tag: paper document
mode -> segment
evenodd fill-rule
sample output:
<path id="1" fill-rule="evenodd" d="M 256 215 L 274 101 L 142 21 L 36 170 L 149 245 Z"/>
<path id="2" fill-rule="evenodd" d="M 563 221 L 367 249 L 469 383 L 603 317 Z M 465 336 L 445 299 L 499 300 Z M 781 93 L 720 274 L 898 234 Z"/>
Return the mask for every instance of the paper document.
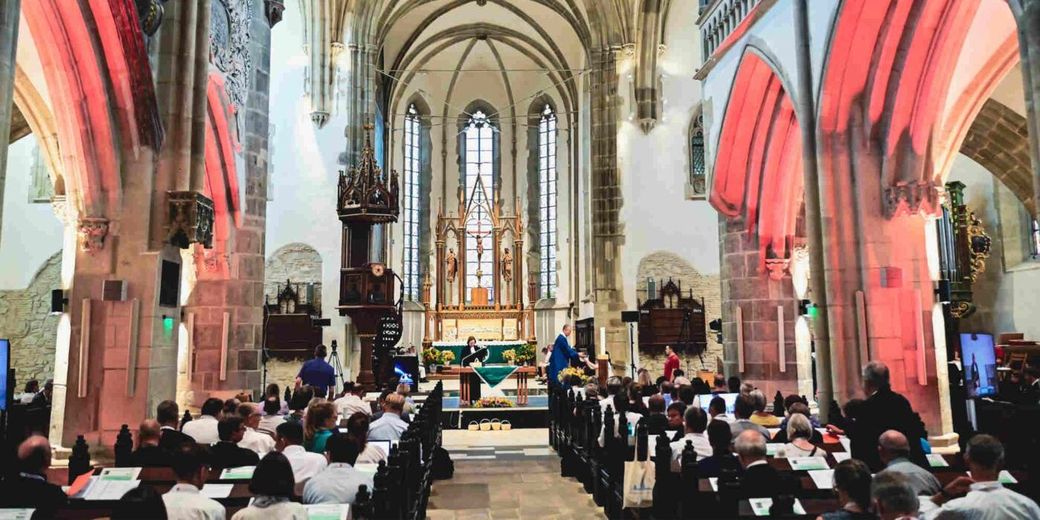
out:
<path id="1" fill-rule="evenodd" d="M 91 482 L 88 487 L 83 496 L 84 500 L 110 500 L 115 501 L 121 499 L 125 493 L 135 488 L 140 484 L 140 480 L 133 480 L 129 481 L 123 480 L 105 480 L 99 477 L 93 477 Z"/>
<path id="2" fill-rule="evenodd" d="M 846 436 L 840 436 L 839 441 L 845 450 L 847 452 L 851 453 L 851 440 Z"/>
<path id="3" fill-rule="evenodd" d="M 234 484 L 220 484 L 208 483 L 204 485 L 200 491 L 203 496 L 214 499 L 228 498 L 233 489 Z"/>
<path id="4" fill-rule="evenodd" d="M 829 466 L 825 458 L 817 456 L 818 457 L 794 457 L 787 459 L 793 470 L 797 471 L 808 470 L 818 470 L 829 469 Z"/>
<path id="5" fill-rule="evenodd" d="M 826 469 L 828 470 L 816 470 L 808 471 L 809 475 L 818 489 L 833 489 L 833 478 L 834 470 Z"/>
<path id="6" fill-rule="evenodd" d="M 307 512 L 309 520 L 346 520 L 349 516 L 349 510 L 350 506 L 347 504 L 315 504 L 304 506 Z"/>
<path id="7" fill-rule="evenodd" d="M 934 468 L 938 468 L 949 467 L 949 464 L 941 454 L 927 454 L 926 457 L 930 467 Z"/>
<path id="8" fill-rule="evenodd" d="M 106 468 L 102 469 L 99 475 L 102 480 L 120 480 L 124 481 L 137 480 L 142 469 L 140 468 L 122 467 L 124 468 Z"/>
<path id="9" fill-rule="evenodd" d="M 0 509 L 0 520 L 30 520 L 35 510 L 35 509 Z"/>
<path id="10" fill-rule="evenodd" d="M 998 481 L 1002 484 L 1017 484 L 1019 481 L 1006 470 L 1001 470 L 998 476 Z M 967 474 L 970 478 L 972 473 L 968 470 Z"/>
<path id="11" fill-rule="evenodd" d="M 242 467 L 228 468 L 223 470 L 219 478 L 221 480 L 247 480 L 251 479 L 256 466 L 240 466 Z"/>
<path id="12" fill-rule="evenodd" d="M 766 446 L 767 456 L 771 456 L 775 457 L 780 452 L 784 445 L 783 443 L 767 443 Z"/>
<path id="13" fill-rule="evenodd" d="M 847 460 L 851 458 L 851 454 L 847 452 L 832 452 L 831 454 L 834 458 L 836 462 L 841 462 Z"/>
<path id="14" fill-rule="evenodd" d="M 718 493 L 718 478 L 716 477 L 709 477 L 709 481 L 713 491 Z"/>
<path id="15" fill-rule="evenodd" d="M 753 498 L 749 500 L 753 512 L 755 516 L 770 516 L 770 509 L 773 502 L 772 498 Z M 798 499 L 794 499 L 793 512 L 798 515 L 805 515 L 806 513 L 803 506 Z"/>

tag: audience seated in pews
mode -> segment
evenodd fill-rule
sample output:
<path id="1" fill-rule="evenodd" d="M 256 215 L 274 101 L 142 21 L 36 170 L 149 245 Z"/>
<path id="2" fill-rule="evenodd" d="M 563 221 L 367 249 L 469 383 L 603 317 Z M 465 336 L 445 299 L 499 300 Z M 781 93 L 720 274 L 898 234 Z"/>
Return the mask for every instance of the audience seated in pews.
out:
<path id="1" fill-rule="evenodd" d="M 1004 487 L 997 478 L 1003 466 L 1004 450 L 1000 442 L 990 435 L 980 434 L 970 438 L 964 457 L 971 476 L 959 477 L 946 485 L 942 491 L 931 498 L 932 504 L 942 507 L 925 512 L 924 519 L 952 519 L 969 518 L 977 520 L 1016 519 L 1040 519 L 1040 509 L 1034 501 L 1027 497 Z"/>
<path id="2" fill-rule="evenodd" d="M 741 379 L 737 376 L 730 376 L 727 380 L 727 393 L 741 393 Z"/>
<path id="3" fill-rule="evenodd" d="M 40 517 L 51 518 L 55 510 L 65 505 L 68 499 L 60 486 L 47 482 L 46 471 L 51 466 L 52 450 L 47 437 L 32 435 L 19 445 L 17 451 L 18 472 L 12 472 L 0 486 L 0 508 L 35 508 Z"/>
<path id="4" fill-rule="evenodd" d="M 307 520 L 309 515 L 303 505 L 293 501 L 295 483 L 294 472 L 287 458 L 281 453 L 271 452 L 258 462 L 249 485 L 249 490 L 254 496 L 249 506 L 237 512 L 232 516 L 232 520 L 272 520 L 276 519 Z"/>
<path id="5" fill-rule="evenodd" d="M 614 397 L 622 388 L 622 379 L 616 376 L 611 376 L 606 380 L 605 392 L 601 392 L 601 398 L 599 402 L 601 413 L 605 413 L 607 407 L 609 406 L 613 407 L 613 401 Z"/>
<path id="6" fill-rule="evenodd" d="M 838 499 L 841 510 L 825 513 L 818 518 L 825 520 L 864 520 L 877 518 L 871 510 L 871 474 L 869 468 L 861 461 L 854 459 L 849 459 L 839 463 L 834 467 L 833 480 L 833 487 Z"/>
<path id="7" fill-rule="evenodd" d="M 635 425 L 642 419 L 642 415 L 629 410 L 630 402 L 627 388 L 621 387 L 618 391 L 609 404 L 609 408 L 614 412 L 613 435 L 616 436 L 620 435 L 618 428 L 620 424 L 618 418 L 620 414 L 624 414 L 628 425 L 634 429 Z M 600 433 L 599 442 L 600 446 L 605 446 L 606 438 L 606 423 L 604 422 Z M 632 432 L 624 432 L 628 435 Z"/>
<path id="8" fill-rule="evenodd" d="M 304 418 L 307 408 L 314 396 L 314 392 L 312 388 L 305 385 L 300 387 L 293 393 L 289 406 L 290 412 L 286 417 L 286 421 L 295 422 L 302 425 L 304 424 Z"/>
<path id="9" fill-rule="evenodd" d="M 649 414 L 649 410 L 641 395 L 642 390 L 639 384 L 633 382 L 628 385 L 625 393 L 628 397 L 628 410 L 641 416 L 640 419 L 641 419 Z"/>
<path id="10" fill-rule="evenodd" d="M 169 520 L 222 520 L 226 518 L 226 511 L 223 505 L 216 501 L 201 494 L 201 489 L 205 483 L 208 473 L 198 446 L 194 444 L 184 444 L 179 447 L 173 459 L 173 469 L 178 482 L 162 497 Z M 241 422 L 239 418 L 233 417 L 225 420 Z"/>
<path id="11" fill-rule="evenodd" d="M 160 435 L 159 446 L 166 451 L 170 453 L 174 451 L 182 444 L 196 441 L 190 436 L 178 430 L 179 425 L 180 415 L 179 408 L 176 402 L 171 400 L 164 400 L 157 405 L 156 419 L 160 426 Z"/>
<path id="12" fill-rule="evenodd" d="M 666 415 L 668 423 L 667 428 L 669 430 L 673 430 L 682 431 L 684 424 L 684 414 L 687 407 L 682 401 L 674 401 L 669 404 L 666 410 Z"/>
<path id="13" fill-rule="evenodd" d="M 674 399 L 673 397 L 674 387 L 670 381 L 662 381 L 659 385 L 659 391 L 660 395 L 665 399 L 666 406 L 670 405 Z"/>
<path id="14" fill-rule="evenodd" d="M 740 463 L 736 456 L 731 452 L 732 438 L 729 423 L 719 420 L 711 420 L 707 428 L 707 437 L 712 450 L 712 455 L 698 462 L 698 472 L 701 477 L 719 477 L 725 467 L 739 471 Z"/>
<path id="15" fill-rule="evenodd" d="M 767 461 L 766 438 L 753 430 L 744 430 L 736 436 L 734 443 L 735 450 L 741 465 L 744 469 L 741 478 L 742 488 L 748 497 L 772 497 L 783 487 L 780 475 Z"/>
<path id="16" fill-rule="evenodd" d="M 146 520 L 167 519 L 168 515 L 162 496 L 151 486 L 141 485 L 126 492 L 113 507 L 109 520 Z"/>
<path id="17" fill-rule="evenodd" d="M 814 430 L 809 420 L 805 415 L 800 414 L 796 414 L 790 417 L 787 424 L 786 433 L 789 440 L 784 446 L 784 456 L 789 458 L 792 457 L 808 457 L 824 455 L 819 446 L 812 442 Z"/>
<path id="18" fill-rule="evenodd" d="M 336 434 L 329 438 L 326 444 L 326 452 L 329 462 L 328 466 L 322 472 L 308 480 L 303 491 L 303 503 L 308 504 L 353 504 L 360 485 L 366 485 L 369 490 L 373 490 L 373 481 L 372 477 L 355 469 L 354 465 L 359 455 L 359 446 L 344 435 Z"/>
<path id="19" fill-rule="evenodd" d="M 684 413 L 684 436 L 671 444 L 672 456 L 672 472 L 679 472 L 681 468 L 681 459 L 682 453 L 688 443 L 692 445 L 699 461 L 712 456 L 713 449 L 705 433 L 707 425 L 707 416 L 703 410 L 695 406 L 689 406 Z"/>
<path id="20" fill-rule="evenodd" d="M 285 421 L 278 426 L 276 432 L 276 447 L 288 460 L 293 470 L 295 481 L 304 482 L 324 469 L 328 462 L 323 454 L 308 452 L 303 446 L 304 431 L 303 426 L 298 423 Z"/>
<path id="21" fill-rule="evenodd" d="M 784 443 L 788 442 L 788 437 L 787 426 L 791 417 L 797 414 L 804 416 L 809 420 L 812 432 L 809 440 L 816 445 L 821 445 L 823 442 L 823 435 L 816 429 L 819 425 L 818 421 L 812 417 L 808 405 L 800 401 L 790 404 L 787 415 L 780 425 L 777 432 L 773 437 L 772 442 L 777 443 Z"/>
<path id="22" fill-rule="evenodd" d="M 415 412 L 416 408 L 414 401 L 410 396 L 411 390 L 411 386 L 406 383 L 400 383 L 396 385 L 396 393 L 400 395 L 404 398 L 405 402 L 403 409 L 404 415 L 409 416 Z"/>
<path id="23" fill-rule="evenodd" d="M 203 403 L 201 410 L 201 415 L 197 418 L 185 424 L 182 429 L 183 433 L 189 436 L 197 443 L 201 445 L 210 445 L 219 441 L 218 423 L 224 403 L 220 399 L 210 398 Z"/>
<path id="24" fill-rule="evenodd" d="M 874 476 L 871 486 L 871 496 L 875 512 L 880 520 L 912 520 L 917 518 L 920 505 L 918 494 L 914 490 L 905 475 L 900 473 L 883 471 Z"/>
<path id="25" fill-rule="evenodd" d="M 267 384 L 264 395 L 264 401 L 273 398 L 279 405 L 279 410 L 271 415 L 286 415 L 288 412 L 288 403 L 282 399 L 279 386 L 275 383 Z"/>
<path id="26" fill-rule="evenodd" d="M 273 438 L 275 436 L 277 427 L 286 420 L 283 414 L 281 416 L 282 402 L 276 397 L 267 397 L 263 404 L 263 414 L 255 428 L 256 431 L 269 436 Z"/>
<path id="27" fill-rule="evenodd" d="M 753 423 L 766 428 L 771 428 L 778 427 L 781 421 L 779 417 L 765 411 L 767 400 L 763 392 L 757 389 L 752 391 L 748 394 L 752 400 L 754 407 L 754 411 L 748 419 Z"/>
<path id="28" fill-rule="evenodd" d="M 262 433 L 256 430 L 260 423 L 261 419 L 261 415 L 260 411 L 255 403 L 245 402 L 239 405 L 237 409 L 237 414 L 242 420 L 245 427 L 245 432 L 242 440 L 238 443 L 239 447 L 245 448 L 254 452 L 260 457 L 262 457 L 274 449 L 274 438 L 266 433 Z"/>
<path id="29" fill-rule="evenodd" d="M 939 481 L 933 473 L 909 460 L 910 447 L 907 438 L 901 433 L 895 430 L 888 430 L 881 435 L 878 440 L 878 455 L 885 468 L 877 474 L 899 473 L 907 480 L 916 495 L 933 495 L 939 493 L 942 487 Z"/>
<path id="30" fill-rule="evenodd" d="M 640 386 L 641 391 L 640 396 L 643 397 L 649 397 L 657 393 L 657 387 L 652 380 L 649 371 L 644 368 L 640 368 L 637 372 L 637 382 Z"/>
<path id="31" fill-rule="evenodd" d="M 739 387 L 739 393 L 743 395 L 749 395 L 755 390 L 755 386 L 749 382 L 742 382 Z"/>
<path id="32" fill-rule="evenodd" d="M 741 394 L 737 396 L 734 409 L 735 420 L 731 422 L 730 427 L 735 440 L 743 431 L 753 431 L 757 432 L 763 437 L 763 441 L 769 438 L 769 434 L 765 427 L 759 425 L 752 422 L 750 418 L 755 411 L 753 398 L 746 394 Z"/>
<path id="33" fill-rule="evenodd" d="M 726 412 L 727 407 L 725 399 L 719 396 L 715 396 L 709 401 L 708 413 L 710 420 L 720 420 L 731 424 L 735 419 Z"/>
<path id="34" fill-rule="evenodd" d="M 586 400 L 599 400 L 599 387 L 597 383 L 590 381 L 582 388 L 582 392 Z"/>
<path id="35" fill-rule="evenodd" d="M 222 417 L 226 417 L 230 416 L 237 415 L 238 407 L 243 401 L 236 397 L 226 399 L 223 403 L 221 414 Z"/>
<path id="36" fill-rule="evenodd" d="M 355 413 L 362 413 L 371 417 L 372 411 L 370 404 L 363 400 L 364 392 L 364 387 L 353 382 L 347 382 L 344 386 L 345 394 L 334 402 L 336 406 L 340 417 L 350 417 Z"/>
<path id="37" fill-rule="evenodd" d="M 379 461 L 387 459 L 387 453 L 374 444 L 368 442 L 370 422 L 369 416 L 359 412 L 352 415 L 347 421 L 347 435 L 350 440 L 358 444 L 359 450 L 358 463 L 378 463 Z"/>
<path id="38" fill-rule="evenodd" d="M 159 423 L 152 419 L 146 419 L 140 424 L 138 432 L 138 447 L 131 455 L 128 463 L 128 467 L 166 467 L 170 465 L 171 461 L 170 451 L 160 447 L 161 431 Z"/>
<path id="39" fill-rule="evenodd" d="M 897 430 L 905 435 L 910 445 L 910 460 L 921 465 L 926 464 L 920 440 L 927 436 L 919 417 L 914 412 L 908 400 L 891 389 L 888 368 L 884 363 L 872 361 L 863 368 L 862 386 L 864 393 L 867 397 L 856 417 L 851 429 L 845 432 L 850 437 L 852 457 L 864 461 L 874 472 L 883 468 L 877 449 L 877 441 L 881 434 L 888 430 Z"/>
<path id="40" fill-rule="evenodd" d="M 325 453 L 325 442 L 335 433 L 338 420 L 336 409 L 333 403 L 323 400 L 309 404 L 307 409 L 304 426 L 304 447 L 309 451 L 315 453 Z"/>
<path id="41" fill-rule="evenodd" d="M 241 418 L 235 415 L 222 418 L 218 423 L 219 441 L 211 446 L 209 450 L 209 466 L 216 468 L 227 468 L 256 465 L 259 460 L 258 455 L 253 451 L 239 446 L 246 432 L 246 428 Z"/>
<path id="42" fill-rule="evenodd" d="M 692 406 L 696 401 L 696 393 L 691 385 L 682 385 L 677 387 L 678 400 L 683 402 L 688 406 Z"/>
<path id="43" fill-rule="evenodd" d="M 383 415 L 369 424 L 368 440 L 400 440 L 401 434 L 407 429 L 408 423 L 401 416 L 403 412 L 405 402 L 405 398 L 399 394 L 395 393 L 390 393 L 383 401 Z"/>

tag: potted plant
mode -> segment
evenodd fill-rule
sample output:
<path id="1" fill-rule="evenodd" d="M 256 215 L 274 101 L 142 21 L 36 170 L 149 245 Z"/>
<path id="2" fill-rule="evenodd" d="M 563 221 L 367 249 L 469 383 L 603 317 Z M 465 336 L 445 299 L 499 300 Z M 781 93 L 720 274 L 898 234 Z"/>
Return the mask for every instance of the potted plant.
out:
<path id="1" fill-rule="evenodd" d="M 442 366 L 449 366 L 455 359 L 455 355 L 452 351 L 448 350 L 443 350 L 440 355 Z"/>
<path id="2" fill-rule="evenodd" d="M 423 350 L 422 359 L 427 368 L 427 372 L 430 373 L 436 372 L 436 366 L 443 362 L 443 356 L 441 351 L 433 347 Z"/>
<path id="3" fill-rule="evenodd" d="M 502 354 L 503 359 L 510 364 L 519 364 L 518 356 L 516 351 L 512 349 L 508 350 L 505 350 Z"/>
<path id="4" fill-rule="evenodd" d="M 536 357 L 535 347 L 528 343 L 519 346 L 514 349 L 516 358 L 517 364 L 533 364 Z"/>

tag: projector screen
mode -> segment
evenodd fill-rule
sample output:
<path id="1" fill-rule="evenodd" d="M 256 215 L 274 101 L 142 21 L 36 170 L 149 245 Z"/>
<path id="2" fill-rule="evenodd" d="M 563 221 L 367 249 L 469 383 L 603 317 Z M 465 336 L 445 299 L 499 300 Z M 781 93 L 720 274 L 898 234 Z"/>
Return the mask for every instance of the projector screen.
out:
<path id="1" fill-rule="evenodd" d="M 992 396 L 997 393 L 996 363 L 993 336 L 989 334 L 973 333 L 961 333 L 960 338 L 964 380 L 967 396 L 971 398 Z"/>
<path id="2" fill-rule="evenodd" d="M 0 410 L 7 411 L 10 404 L 13 389 L 9 388 L 10 383 L 9 379 L 10 357 L 10 344 L 8 339 L 0 339 Z"/>

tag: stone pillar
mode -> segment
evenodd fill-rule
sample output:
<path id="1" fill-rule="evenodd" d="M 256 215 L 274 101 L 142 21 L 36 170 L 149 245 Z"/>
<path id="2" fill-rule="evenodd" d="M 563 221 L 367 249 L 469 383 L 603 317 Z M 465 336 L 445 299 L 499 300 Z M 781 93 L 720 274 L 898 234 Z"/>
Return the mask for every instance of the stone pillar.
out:
<path id="1" fill-rule="evenodd" d="M 3 221 L 3 210 L 4 190 L 6 182 L 6 172 L 7 154 L 9 142 L 9 130 L 13 106 L 13 90 L 16 67 L 16 53 L 18 37 L 20 5 L 20 0 L 5 0 L 0 6 L 0 130 L 0 186 L 0 222 Z"/>
<path id="2" fill-rule="evenodd" d="M 765 393 L 770 400 L 778 389 L 785 395 L 805 393 L 798 385 L 799 372 L 808 373 L 809 366 L 799 367 L 795 341 L 795 322 L 798 315 L 798 305 L 789 274 L 780 270 L 776 276 L 760 268 L 762 261 L 757 235 L 747 232 L 747 223 L 743 217 L 729 219 L 720 215 L 719 233 L 721 246 L 720 274 L 722 289 L 722 309 L 725 376 L 738 375 L 743 380 L 752 382 Z M 780 341 L 782 337 L 784 362 L 780 362 Z M 738 367 L 742 355 L 743 371 Z"/>
<path id="3" fill-rule="evenodd" d="M 1016 17 L 1018 28 L 1018 36 L 1027 112 L 1032 163 L 1034 178 L 1033 186 L 1035 207 L 1040 208 L 1040 0 L 1021 0 L 1009 2 Z"/>
<path id="4" fill-rule="evenodd" d="M 596 328 L 607 327 L 607 345 L 615 372 L 622 373 L 629 364 L 628 330 L 620 320 L 620 313 L 625 307 L 622 289 L 620 264 L 624 233 L 619 217 L 622 202 L 617 157 L 617 96 L 618 76 L 616 58 L 613 50 L 605 49 L 593 53 L 590 78 L 591 118 L 592 243 L 590 253 L 593 259 L 594 317 Z"/>

